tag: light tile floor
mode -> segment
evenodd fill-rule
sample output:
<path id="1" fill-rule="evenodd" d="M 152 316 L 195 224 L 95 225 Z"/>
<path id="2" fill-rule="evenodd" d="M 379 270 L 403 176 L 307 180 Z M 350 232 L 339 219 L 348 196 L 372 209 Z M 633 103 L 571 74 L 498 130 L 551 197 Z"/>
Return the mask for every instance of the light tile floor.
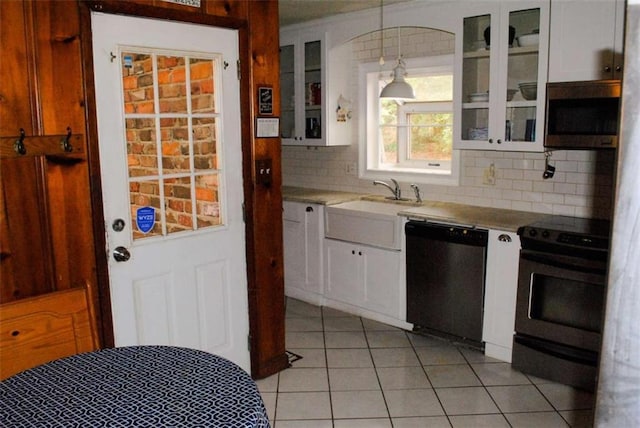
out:
<path id="1" fill-rule="evenodd" d="M 593 394 L 511 370 L 510 365 L 484 356 L 481 352 L 463 347 L 457 347 L 439 339 L 422 336 L 370 320 L 328 308 L 321 308 L 288 298 L 286 317 L 286 342 L 288 350 L 303 357 L 286 370 L 257 382 L 274 428 L 429 427 L 591 427 L 593 418 Z"/>

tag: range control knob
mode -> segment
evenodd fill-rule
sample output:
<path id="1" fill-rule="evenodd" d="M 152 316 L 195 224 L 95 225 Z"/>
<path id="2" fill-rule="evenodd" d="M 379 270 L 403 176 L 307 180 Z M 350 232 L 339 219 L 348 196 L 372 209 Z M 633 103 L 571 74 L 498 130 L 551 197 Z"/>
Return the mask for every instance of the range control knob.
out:
<path id="1" fill-rule="evenodd" d="M 550 234 L 549 231 L 545 230 L 542 233 L 542 237 L 545 238 L 549 238 Z"/>
<path id="2" fill-rule="evenodd" d="M 530 229 L 529 232 L 529 234 L 531 237 L 535 237 L 537 234 L 537 230 L 535 229 Z"/>

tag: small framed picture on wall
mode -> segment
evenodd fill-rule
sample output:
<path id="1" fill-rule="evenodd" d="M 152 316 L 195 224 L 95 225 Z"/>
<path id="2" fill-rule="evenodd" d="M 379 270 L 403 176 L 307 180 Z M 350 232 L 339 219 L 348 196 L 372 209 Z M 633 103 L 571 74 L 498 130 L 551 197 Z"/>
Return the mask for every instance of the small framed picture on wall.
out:
<path id="1" fill-rule="evenodd" d="M 263 86 L 258 88 L 258 92 L 259 114 L 262 115 L 273 115 L 273 89 L 270 87 Z"/>

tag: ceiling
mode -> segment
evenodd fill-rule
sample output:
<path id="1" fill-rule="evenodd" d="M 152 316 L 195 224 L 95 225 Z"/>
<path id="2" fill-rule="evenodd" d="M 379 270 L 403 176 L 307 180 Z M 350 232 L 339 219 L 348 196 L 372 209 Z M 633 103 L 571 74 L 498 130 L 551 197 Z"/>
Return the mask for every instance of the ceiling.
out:
<path id="1" fill-rule="evenodd" d="M 280 27 L 340 14 L 374 8 L 380 8 L 381 4 L 381 0 L 279 0 L 279 23 Z M 395 3 L 405 2 L 410 0 L 383 0 L 385 6 Z"/>

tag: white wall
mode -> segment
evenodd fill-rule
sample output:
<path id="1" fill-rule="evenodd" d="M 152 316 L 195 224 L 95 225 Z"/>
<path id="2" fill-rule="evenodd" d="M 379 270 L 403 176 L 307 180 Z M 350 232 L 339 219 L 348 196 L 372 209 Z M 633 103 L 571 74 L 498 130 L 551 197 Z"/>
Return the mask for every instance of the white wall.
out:
<path id="1" fill-rule="evenodd" d="M 460 186 L 420 185 L 423 195 L 423 199 L 463 203 L 472 205 L 583 217 L 610 218 L 611 212 L 615 151 L 554 151 L 550 162 L 557 168 L 554 177 L 548 180 L 543 180 L 544 155 L 539 153 L 478 151 L 462 151 Z M 357 169 L 360 113 L 356 107 L 353 113 L 353 128 L 352 145 L 344 147 L 316 147 L 312 148 L 283 146 L 282 154 L 283 176 L 283 185 L 357 192 L 384 194 L 387 190 L 371 184 L 371 180 L 362 180 L 346 171 Z M 405 58 L 454 53 L 454 39 L 451 33 L 411 27 L 401 29 L 401 41 L 402 53 Z M 352 88 L 348 98 L 352 98 L 354 107 L 358 106 L 358 63 L 377 62 L 380 55 L 379 30 L 351 40 L 353 52 Z M 384 51 L 386 63 L 393 62 L 397 54 L 397 33 L 395 29 L 384 31 Z M 496 175 L 495 185 L 483 185 L 483 173 L 492 163 L 495 167 Z M 408 183 L 401 183 L 405 197 L 413 194 Z"/>

